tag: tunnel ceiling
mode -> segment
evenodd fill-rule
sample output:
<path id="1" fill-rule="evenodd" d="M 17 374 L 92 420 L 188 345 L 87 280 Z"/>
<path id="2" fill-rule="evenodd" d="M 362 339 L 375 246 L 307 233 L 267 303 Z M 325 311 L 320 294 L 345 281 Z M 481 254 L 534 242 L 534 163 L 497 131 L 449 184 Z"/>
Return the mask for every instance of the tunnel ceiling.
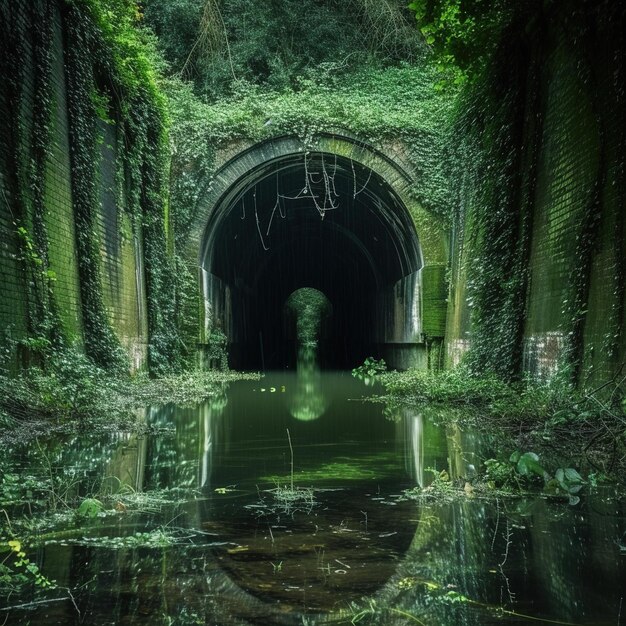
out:
<path id="1" fill-rule="evenodd" d="M 268 163 L 242 178 L 219 206 L 205 233 L 203 267 L 226 282 L 255 289 L 265 270 L 276 269 L 289 259 L 291 267 L 282 267 L 282 272 L 292 273 L 295 288 L 314 285 L 299 284 L 302 279 L 327 286 L 335 281 L 327 272 L 329 261 L 347 262 L 362 269 L 381 287 L 417 270 L 421 264 L 417 235 L 407 211 L 388 185 L 374 172 L 348 159 L 331 155 L 314 154 L 308 156 L 296 155 Z"/>
<path id="2" fill-rule="evenodd" d="M 329 299 L 333 307 L 337 336 L 356 335 L 366 336 L 373 322 L 372 302 L 378 292 L 421 267 L 420 248 L 413 223 L 407 210 L 387 183 L 376 173 L 349 159 L 327 154 L 295 154 L 269 162 L 248 173 L 232 186 L 215 209 L 205 232 L 201 262 L 204 269 L 224 282 L 237 297 L 245 300 L 249 318 L 242 322 L 247 335 L 263 332 L 266 337 L 279 334 L 278 323 L 284 303 L 293 290 L 303 287 L 320 289 Z M 242 336 L 241 327 L 234 334 Z"/>

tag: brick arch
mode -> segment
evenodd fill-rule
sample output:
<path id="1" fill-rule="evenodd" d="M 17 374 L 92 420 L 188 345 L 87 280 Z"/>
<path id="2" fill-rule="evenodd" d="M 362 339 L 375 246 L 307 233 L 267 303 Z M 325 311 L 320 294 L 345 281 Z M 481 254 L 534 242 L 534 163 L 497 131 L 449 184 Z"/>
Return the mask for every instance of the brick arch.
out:
<path id="1" fill-rule="evenodd" d="M 367 171 L 384 186 L 391 199 L 392 208 L 384 207 L 387 216 L 401 224 L 400 230 L 409 235 L 397 237 L 398 256 L 405 261 L 396 284 L 385 284 L 376 305 L 381 312 L 376 314 L 376 345 L 380 344 L 379 355 L 383 355 L 396 367 L 426 364 L 425 341 L 427 337 L 443 337 L 444 332 L 447 291 L 444 278 L 448 260 L 448 230 L 441 218 L 424 209 L 414 197 L 415 176 L 400 144 L 384 148 L 370 145 L 354 137 L 330 133 L 318 135 L 306 143 L 294 136 L 284 136 L 223 152 L 216 170 L 197 204 L 195 217 L 183 253 L 190 266 L 196 268 L 201 299 L 199 331 L 200 345 L 206 344 L 212 326 L 216 323 L 224 329 L 234 345 L 238 340 L 229 324 L 242 307 L 233 303 L 232 290 L 228 284 L 221 284 L 212 273 L 211 254 L 220 236 L 220 229 L 242 194 L 286 164 L 302 161 L 305 154 L 324 155 Z"/>

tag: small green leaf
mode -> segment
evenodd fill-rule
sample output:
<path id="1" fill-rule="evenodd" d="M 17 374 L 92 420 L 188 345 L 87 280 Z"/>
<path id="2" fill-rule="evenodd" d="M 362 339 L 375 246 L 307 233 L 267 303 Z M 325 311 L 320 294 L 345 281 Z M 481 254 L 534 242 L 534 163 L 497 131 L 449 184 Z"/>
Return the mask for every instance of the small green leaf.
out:
<path id="1" fill-rule="evenodd" d="M 565 478 L 568 482 L 573 483 L 579 483 L 581 484 L 585 482 L 582 477 L 575 469 L 571 468 L 566 468 L 564 471 Z"/>
<path id="2" fill-rule="evenodd" d="M 103 507 L 102 503 L 96 499 L 91 498 L 87 498 L 82 502 L 77 511 L 77 515 L 88 518 L 94 518 L 102 511 Z"/>

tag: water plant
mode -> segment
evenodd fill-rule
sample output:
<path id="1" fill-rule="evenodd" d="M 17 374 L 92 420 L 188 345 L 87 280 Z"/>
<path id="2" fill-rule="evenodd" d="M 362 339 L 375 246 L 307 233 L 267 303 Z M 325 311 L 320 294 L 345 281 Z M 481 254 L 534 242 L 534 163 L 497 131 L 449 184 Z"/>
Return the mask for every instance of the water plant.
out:
<path id="1" fill-rule="evenodd" d="M 362 365 L 357 367 L 352 370 L 352 375 L 356 378 L 362 381 L 369 386 L 373 385 L 380 375 L 388 371 L 386 362 L 383 358 L 378 360 L 372 357 L 367 357 Z"/>
<path id="2" fill-rule="evenodd" d="M 558 440 L 558 454 L 568 462 L 567 467 L 585 467 L 598 474 L 610 475 L 617 480 L 622 479 L 626 458 L 626 416 L 622 402 L 624 391 L 619 380 L 613 380 L 594 390 L 576 389 L 568 380 L 558 377 L 545 382 L 528 379 L 515 383 L 507 383 L 492 375 L 477 376 L 461 365 L 456 369 L 435 373 L 414 370 L 381 374 L 379 378 L 387 393 L 383 399 L 389 403 L 388 413 L 393 416 L 400 407 L 411 407 L 437 415 L 443 421 L 456 420 L 461 424 L 487 432 L 498 439 L 500 450 L 517 449 L 521 451 L 514 464 L 519 468 L 518 475 L 536 475 L 543 479 L 542 471 L 532 453 L 555 456 L 553 446 Z M 508 471 L 509 458 L 498 456 L 497 461 Z M 492 463 L 489 470 L 496 471 L 496 465 Z"/>
<path id="3" fill-rule="evenodd" d="M 257 503 L 245 506 L 259 516 L 282 514 L 293 517 L 296 512 L 310 513 L 316 504 L 315 493 L 313 487 L 306 487 L 296 486 L 294 480 L 294 454 L 289 429 L 286 429 L 290 452 L 290 469 L 289 482 L 286 484 L 282 484 L 277 480 L 274 488 L 268 489 L 263 492 L 271 495 L 271 501 L 266 501 L 265 497 L 259 491 L 259 500 Z"/>
<path id="4" fill-rule="evenodd" d="M 0 593 L 5 593 L 9 595 L 13 592 L 18 591 L 25 585 L 32 583 L 37 587 L 43 589 L 52 589 L 56 587 L 55 581 L 51 580 L 42 573 L 38 565 L 30 560 L 27 556 L 21 540 L 16 538 L 7 541 L 3 547 L 8 549 L 8 554 L 0 563 Z M 0 554 L 5 551 L 0 548 Z"/>

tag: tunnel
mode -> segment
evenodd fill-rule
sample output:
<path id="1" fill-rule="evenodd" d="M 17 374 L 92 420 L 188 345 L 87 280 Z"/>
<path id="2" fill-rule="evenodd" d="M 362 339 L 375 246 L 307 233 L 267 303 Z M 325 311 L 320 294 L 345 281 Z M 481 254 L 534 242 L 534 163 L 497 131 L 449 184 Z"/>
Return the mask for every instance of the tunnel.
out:
<path id="1" fill-rule="evenodd" d="M 216 331 L 227 335 L 230 366 L 239 369 L 278 369 L 295 367 L 296 352 L 294 327 L 285 313 L 285 304 L 292 292 L 304 287 L 320 290 L 330 302 L 333 314 L 324 322 L 319 350 L 320 365 L 325 368 L 344 369 L 353 367 L 369 356 L 380 356 L 382 343 L 390 325 L 398 324 L 398 314 L 387 305 L 398 285 L 410 284 L 410 293 L 403 305 L 409 311 L 399 317 L 418 317 L 416 280 L 423 263 L 417 232 L 409 212 L 393 189 L 378 173 L 348 157 L 319 151 L 305 151 L 268 160 L 242 173 L 224 192 L 211 213 L 202 238 L 200 256 L 201 286 L 204 297 L 207 337 Z"/>

